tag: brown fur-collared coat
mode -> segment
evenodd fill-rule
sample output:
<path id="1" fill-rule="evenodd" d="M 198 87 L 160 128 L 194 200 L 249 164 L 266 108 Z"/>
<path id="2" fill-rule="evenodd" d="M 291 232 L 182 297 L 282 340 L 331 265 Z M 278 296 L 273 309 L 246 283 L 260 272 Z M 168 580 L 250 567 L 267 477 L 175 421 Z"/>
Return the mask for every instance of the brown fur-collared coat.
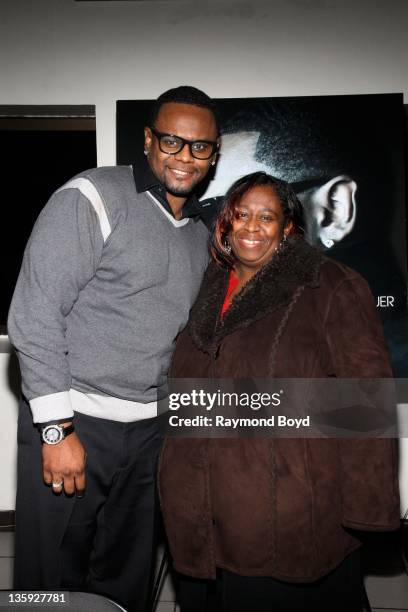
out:
<path id="1" fill-rule="evenodd" d="M 394 440 L 385 439 L 268 439 L 243 437 L 236 439 L 167 439 L 160 462 L 159 485 L 163 516 L 175 568 L 182 573 L 199 578 L 214 578 L 217 566 L 245 576 L 268 576 L 291 582 L 310 582 L 326 574 L 360 545 L 353 530 L 391 530 L 399 527 L 399 503 Z M 177 378 L 266 378 L 273 375 L 282 378 L 321 378 L 332 376 L 343 378 L 385 378 L 391 375 L 389 360 L 373 299 L 365 281 L 354 271 L 321 255 L 301 239 L 293 239 L 237 294 L 221 323 L 219 315 L 228 284 L 228 273 L 212 263 L 209 267 L 188 325 L 179 338 L 173 360 L 170 375 Z"/>

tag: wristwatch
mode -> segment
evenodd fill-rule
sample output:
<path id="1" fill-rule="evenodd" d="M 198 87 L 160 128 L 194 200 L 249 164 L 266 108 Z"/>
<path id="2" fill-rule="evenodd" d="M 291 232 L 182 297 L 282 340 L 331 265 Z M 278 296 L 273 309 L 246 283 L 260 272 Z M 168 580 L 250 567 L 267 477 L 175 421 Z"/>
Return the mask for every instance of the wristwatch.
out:
<path id="1" fill-rule="evenodd" d="M 72 423 L 66 427 L 62 427 L 61 425 L 57 424 L 50 424 L 40 429 L 41 437 L 43 443 L 51 445 L 55 445 L 60 443 L 62 441 L 75 430 L 74 426 Z"/>

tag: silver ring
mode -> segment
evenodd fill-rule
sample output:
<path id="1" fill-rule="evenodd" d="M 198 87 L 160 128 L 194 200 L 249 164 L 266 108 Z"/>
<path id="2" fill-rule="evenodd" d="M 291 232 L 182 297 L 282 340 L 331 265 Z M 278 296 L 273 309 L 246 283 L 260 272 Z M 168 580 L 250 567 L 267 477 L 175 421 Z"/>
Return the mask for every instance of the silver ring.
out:
<path id="1" fill-rule="evenodd" d="M 52 488 L 56 488 L 54 489 L 61 487 L 63 485 L 63 481 L 59 481 L 61 482 L 53 482 L 52 484 Z"/>

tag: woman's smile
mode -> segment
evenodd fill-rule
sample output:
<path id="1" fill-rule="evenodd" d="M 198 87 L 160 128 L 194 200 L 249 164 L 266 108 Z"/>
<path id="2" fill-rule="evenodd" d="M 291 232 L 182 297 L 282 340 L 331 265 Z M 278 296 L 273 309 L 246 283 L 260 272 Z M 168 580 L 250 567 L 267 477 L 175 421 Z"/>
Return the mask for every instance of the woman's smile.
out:
<path id="1" fill-rule="evenodd" d="M 245 248 L 250 248 L 257 247 L 262 244 L 265 242 L 259 239 L 253 239 L 249 238 L 237 237 L 237 241 Z"/>

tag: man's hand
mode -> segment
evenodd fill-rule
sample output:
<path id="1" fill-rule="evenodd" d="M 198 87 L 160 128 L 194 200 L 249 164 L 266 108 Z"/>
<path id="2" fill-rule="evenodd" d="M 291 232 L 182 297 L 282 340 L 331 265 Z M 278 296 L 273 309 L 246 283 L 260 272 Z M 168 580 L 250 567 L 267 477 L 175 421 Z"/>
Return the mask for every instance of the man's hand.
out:
<path id="1" fill-rule="evenodd" d="M 48 485 L 55 483 L 61 483 L 59 487 L 53 486 L 53 492 L 60 494 L 64 488 L 66 494 L 71 495 L 76 493 L 79 498 L 84 495 L 86 481 L 85 476 L 86 452 L 81 442 L 74 431 L 58 444 L 55 445 L 43 444 L 42 449 L 43 473 L 44 482 Z"/>

